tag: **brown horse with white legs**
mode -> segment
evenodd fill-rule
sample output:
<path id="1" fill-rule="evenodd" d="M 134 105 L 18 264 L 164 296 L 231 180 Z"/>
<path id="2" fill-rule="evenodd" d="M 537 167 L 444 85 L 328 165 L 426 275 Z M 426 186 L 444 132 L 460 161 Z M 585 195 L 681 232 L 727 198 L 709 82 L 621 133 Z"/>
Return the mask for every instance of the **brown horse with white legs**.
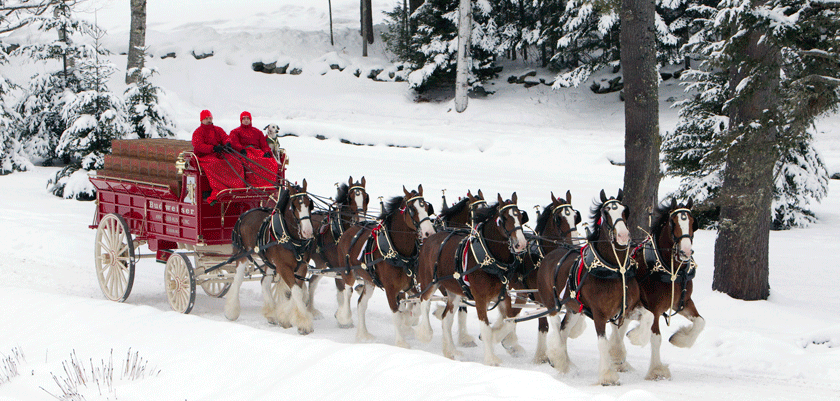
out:
<path id="1" fill-rule="evenodd" d="M 485 345 L 484 364 L 499 365 L 502 361 L 494 354 L 494 344 L 505 338 L 513 329 L 514 323 L 503 321 L 498 329 L 491 328 L 487 314 L 489 305 L 495 301 L 506 317 L 514 317 L 520 310 L 512 308 L 507 292 L 517 275 L 521 273 L 522 258 L 527 246 L 522 227 L 525 217 L 516 204 L 517 198 L 515 192 L 509 201 L 498 195 L 498 203 L 476 213 L 471 231 L 466 234 L 462 231 L 438 232 L 426 240 L 419 254 L 418 276 L 421 292 L 420 326 L 417 332 L 419 340 L 426 342 L 431 340 L 432 331 L 428 316 L 431 296 L 438 288 L 445 290 L 447 297 L 447 304 L 443 314 L 443 356 L 454 359 L 457 354 L 451 333 L 454 309 L 464 297 L 473 301 L 481 324 L 481 338 Z"/>
<path id="2" fill-rule="evenodd" d="M 600 195 L 601 201 L 592 208 L 593 232 L 587 236 L 586 245 L 578 252 L 559 248 L 546 255 L 537 272 L 538 301 L 552 310 L 549 320 L 556 336 L 549 341 L 548 356 L 551 363 L 561 373 L 569 372 L 571 365 L 566 347 L 567 339 L 580 334 L 581 329 L 578 325 L 582 312 L 592 318 L 598 339 L 598 347 L 600 354 L 598 382 L 603 385 L 614 385 L 619 384 L 615 358 L 611 353 L 614 347 L 606 337 L 606 324 L 611 321 L 617 327 L 622 327 L 626 312 L 639 306 L 639 287 L 634 277 L 635 269 L 630 257 L 630 234 L 626 224 L 629 214 L 628 208 L 622 203 L 623 191 L 619 190 L 618 195 L 608 199 L 602 189 Z M 564 305 L 566 313 L 561 323 L 559 311 Z M 618 367 L 626 369 L 626 364 Z"/>
<path id="3" fill-rule="evenodd" d="M 366 183 L 365 176 L 355 183 L 351 176 L 346 184 L 342 183 L 338 188 L 334 203 L 330 207 L 328 211 L 313 213 L 312 221 L 315 232 L 316 248 L 312 255 L 312 260 L 318 270 L 334 268 L 343 264 L 343 259 L 338 250 L 337 243 L 342 234 L 354 225 L 364 221 L 370 198 L 365 188 Z M 319 319 L 321 314 L 314 306 L 314 293 L 322 276 L 315 274 L 310 278 L 308 305 L 315 318 Z M 345 288 L 344 280 L 335 278 L 337 293 L 338 310 L 342 308 L 341 304 L 344 299 L 342 295 Z M 343 328 L 352 328 L 352 323 L 348 326 L 338 325 Z"/>
<path id="4" fill-rule="evenodd" d="M 236 320 L 240 313 L 239 291 L 244 278 L 246 267 L 249 262 L 256 264 L 263 272 L 262 287 L 264 302 L 263 313 L 270 322 L 278 324 L 285 328 L 296 326 L 300 334 L 308 334 L 313 331 L 312 316 L 306 305 L 306 288 L 304 284 L 311 252 L 314 244 L 311 217 L 313 203 L 306 191 L 307 183 L 303 180 L 302 186 L 291 186 L 280 191 L 275 209 L 261 208 L 252 209 L 242 214 L 237 221 L 232 234 L 232 242 L 234 255 L 244 255 L 237 259 L 237 269 L 229 291 L 226 296 L 225 315 L 229 320 Z M 281 277 L 277 284 L 283 290 L 277 297 L 272 293 L 271 284 L 276 274 Z M 256 248 L 263 265 L 258 264 L 249 253 Z"/>
<path id="5" fill-rule="evenodd" d="M 581 217 L 580 212 L 572 207 L 572 197 L 571 192 L 567 190 L 565 198 L 557 198 L 551 192 L 551 204 L 545 206 L 537 219 L 537 223 L 534 230 L 536 237 L 532 240 L 536 245 L 536 251 L 531 250 L 531 258 L 526 260 L 526 285 L 530 289 L 537 289 L 537 268 L 545 256 L 558 248 L 569 250 L 580 250 L 580 241 L 577 229 L 577 225 L 581 223 Z M 538 321 L 538 338 L 533 363 L 538 364 L 548 362 L 548 357 L 546 353 L 546 339 L 549 327 L 548 318 L 540 317 Z"/>
<path id="6" fill-rule="evenodd" d="M 403 186 L 404 196 L 394 197 L 385 206 L 377 224 L 351 226 L 340 238 L 337 246 L 339 253 L 345 257 L 342 267 L 346 269 L 341 274 L 346 286 L 341 294 L 344 298 L 341 309 L 336 314 L 339 324 L 346 326 L 353 323 L 350 312 L 350 298 L 356 277 L 364 281 L 364 287 L 357 306 L 358 321 L 357 332 L 357 341 L 371 341 L 375 338 L 367 331 L 365 319 L 367 305 L 375 287 L 382 288 L 385 292 L 391 310 L 396 336 L 395 345 L 408 348 L 403 334 L 409 327 L 410 313 L 400 308 L 400 301 L 415 289 L 416 264 L 419 244 L 435 232 L 430 217 L 433 213 L 433 207 L 424 200 L 422 185 L 417 190 L 407 191 Z"/>
<path id="7" fill-rule="evenodd" d="M 691 297 L 693 289 L 693 278 L 696 272 L 696 265 L 692 256 L 693 237 L 698 225 L 691 212 L 693 201 L 689 198 L 686 204 L 678 204 L 674 198 L 668 203 L 659 204 L 655 212 L 651 232 L 646 240 L 633 251 L 633 255 L 639 267 L 637 278 L 639 285 L 642 305 L 649 313 L 644 314 L 638 327 L 627 334 L 633 344 L 643 346 L 650 338 L 651 346 L 651 363 L 646 376 L 646 380 L 671 379 L 671 374 L 668 366 L 662 363 L 660 358 L 661 336 L 659 324 L 659 316 L 665 316 L 666 323 L 670 323 L 670 317 L 679 314 L 691 321 L 690 325 L 682 327 L 670 337 L 669 341 L 676 346 L 686 348 L 692 346 L 705 325 L 705 321 L 699 314 Z"/>

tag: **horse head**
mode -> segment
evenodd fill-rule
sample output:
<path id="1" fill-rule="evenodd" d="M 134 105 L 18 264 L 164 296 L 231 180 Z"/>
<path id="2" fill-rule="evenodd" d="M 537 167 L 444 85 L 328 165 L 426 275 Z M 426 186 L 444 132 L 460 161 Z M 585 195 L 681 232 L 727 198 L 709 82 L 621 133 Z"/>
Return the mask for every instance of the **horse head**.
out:
<path id="1" fill-rule="evenodd" d="M 405 220 L 406 225 L 415 229 L 418 238 L 422 240 L 427 238 L 435 232 L 430 216 L 434 214 L 434 210 L 431 204 L 425 201 L 423 197 L 423 190 L 422 185 L 419 185 L 417 190 L 408 191 L 403 185 L 404 195 L 400 209 Z"/>
<path id="2" fill-rule="evenodd" d="M 629 208 L 623 204 L 623 190 L 619 188 L 617 196 L 608 198 L 603 189 L 600 193 L 601 204 L 597 205 L 597 210 L 593 210 L 594 217 L 598 217 L 597 225 L 600 230 L 600 226 L 606 228 L 611 241 L 622 247 L 628 246 L 630 242 L 630 233 L 626 222 L 629 216 Z"/>
<path id="3" fill-rule="evenodd" d="M 289 218 L 295 221 L 300 239 L 304 240 L 313 238 L 313 229 L 311 219 L 312 212 L 314 205 L 306 190 L 308 185 L 304 178 L 301 186 L 291 185 L 288 189 L 288 200 L 283 210 L 284 217 Z"/>
<path id="4" fill-rule="evenodd" d="M 573 208 L 571 204 L 571 193 L 567 189 L 566 198 L 556 198 L 552 191 L 551 198 L 552 202 L 550 209 L 551 220 L 561 239 L 567 240 L 574 245 L 579 245 L 580 239 L 572 236 L 572 234 L 577 232 L 577 226 L 582 221 L 580 212 Z"/>
<path id="5" fill-rule="evenodd" d="M 693 254 L 692 248 L 694 233 L 698 228 L 698 223 L 692 214 L 691 209 L 693 205 L 693 201 L 690 197 L 686 204 L 678 204 L 673 197 L 667 211 L 668 224 L 662 224 L 660 235 L 660 241 L 666 240 L 670 240 L 673 247 L 672 252 L 672 257 L 676 256 L 677 260 L 681 262 L 688 262 L 691 258 Z M 670 235 L 664 233 L 666 229 L 670 231 Z"/>
<path id="6" fill-rule="evenodd" d="M 519 209 L 517 205 L 517 194 L 514 192 L 509 200 L 504 200 L 500 194 L 497 194 L 498 201 L 497 208 L 496 225 L 508 240 L 509 246 L 513 253 L 521 253 L 525 251 L 528 245 L 523 230 L 523 224 L 527 223 L 528 219 L 527 214 Z"/>
<path id="7" fill-rule="evenodd" d="M 351 215 L 351 219 L 354 223 L 359 222 L 363 219 L 362 217 L 366 213 L 369 202 L 369 196 L 365 189 L 366 181 L 364 175 L 359 182 L 354 182 L 351 175 L 348 182 L 347 202 L 345 206 L 349 208 Z"/>

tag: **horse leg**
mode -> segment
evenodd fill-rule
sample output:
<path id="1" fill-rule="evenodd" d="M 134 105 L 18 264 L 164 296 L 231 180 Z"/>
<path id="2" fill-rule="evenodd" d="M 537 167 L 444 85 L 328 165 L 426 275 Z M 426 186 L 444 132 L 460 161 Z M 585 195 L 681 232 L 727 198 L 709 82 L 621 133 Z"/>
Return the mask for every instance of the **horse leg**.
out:
<path id="1" fill-rule="evenodd" d="M 670 337 L 669 341 L 675 346 L 683 348 L 687 348 L 692 347 L 700 333 L 705 328 L 705 319 L 701 317 L 697 311 L 693 301 L 689 298 L 686 302 L 686 306 L 679 314 L 687 318 L 691 323 L 690 325 L 682 327 Z"/>
<path id="2" fill-rule="evenodd" d="M 577 320 L 582 320 L 580 314 L 567 311 L 561 322 L 559 313 L 549 317 L 550 327 L 553 327 L 550 333 L 547 350 L 547 355 L 549 362 L 559 373 L 564 374 L 568 373 L 574 365 L 570 360 L 567 349 L 567 342 L 570 332 L 577 324 Z"/>
<path id="3" fill-rule="evenodd" d="M 291 295 L 290 290 L 284 280 L 280 279 L 275 282 L 273 275 L 265 275 L 261 281 L 264 300 L 265 300 L 262 313 L 270 323 L 279 325 L 283 328 L 291 328 L 292 324 L 289 317 L 289 308 L 290 304 L 289 299 Z M 272 290 L 272 283 L 274 283 L 274 287 Z"/>
<path id="4" fill-rule="evenodd" d="M 450 293 L 447 297 L 447 302 L 442 319 L 442 347 L 443 355 L 448 358 L 453 360 L 457 357 L 461 357 L 462 353 L 456 349 L 452 335 L 452 327 L 455 315 L 454 308 L 460 305 L 461 297 Z"/>
<path id="5" fill-rule="evenodd" d="M 364 280 L 364 286 L 357 305 L 357 315 L 358 324 L 356 338 L 357 342 L 371 342 L 375 340 L 374 336 L 370 334 L 366 326 L 365 315 L 369 300 L 372 296 L 374 285 Z M 348 286 L 346 291 L 353 293 L 352 292 L 352 287 Z M 348 304 L 349 306 L 349 299 Z"/>
<path id="6" fill-rule="evenodd" d="M 322 313 L 315 307 L 314 302 L 314 294 L 317 287 L 322 277 L 318 275 L 312 275 L 309 281 L 308 288 L 308 296 L 306 300 L 307 309 L 312 316 L 313 320 L 319 320 L 323 319 Z"/>
<path id="7" fill-rule="evenodd" d="M 653 317 L 653 322 L 651 328 L 652 333 L 650 337 L 651 353 L 651 357 L 649 369 L 645 377 L 646 380 L 654 380 L 669 379 L 672 377 L 668 366 L 662 363 L 660 353 L 662 338 L 659 325 L 659 320 L 658 315 Z"/>
<path id="8" fill-rule="evenodd" d="M 437 288 L 432 288 L 422 293 L 424 294 L 420 299 L 420 319 L 419 326 L 416 330 L 415 335 L 420 342 L 424 343 L 428 343 L 431 341 L 433 333 L 429 316 L 431 303 L 430 296 L 426 294 L 433 294 Z"/>
<path id="9" fill-rule="evenodd" d="M 524 349 L 518 342 L 518 337 L 515 330 L 516 328 L 516 323 L 505 319 L 515 317 L 518 313 L 518 309 L 515 314 L 510 304 L 510 299 L 506 298 L 504 303 L 500 307 L 499 319 L 496 323 L 498 329 L 493 328 L 496 332 L 497 338 L 501 338 L 501 344 L 508 354 L 515 357 L 519 357 L 525 353 Z M 500 308 L 504 306 L 504 310 Z"/>
<path id="10" fill-rule="evenodd" d="M 593 319 L 595 326 L 597 337 L 597 343 L 600 357 L 599 360 L 599 383 L 604 386 L 611 385 L 619 385 L 619 380 L 618 372 L 615 369 L 611 360 L 610 353 L 611 348 L 610 343 L 606 336 L 606 326 L 608 318 L 593 310 Z"/>
<path id="11" fill-rule="evenodd" d="M 625 318 L 621 326 L 612 325 L 611 334 L 609 338 L 610 346 L 610 355 L 613 366 L 619 372 L 628 372 L 633 370 L 632 366 L 626 361 L 627 352 L 624 342 L 624 338 L 629 327 L 629 324 Z"/>
<path id="12" fill-rule="evenodd" d="M 458 327 L 459 345 L 463 347 L 476 347 L 477 345 L 473 336 L 469 335 L 467 332 L 467 308 L 464 306 L 458 306 Z M 460 299 L 459 302 L 455 304 L 460 305 Z"/>
<path id="13" fill-rule="evenodd" d="M 406 315 L 410 312 L 400 304 L 398 293 L 393 287 L 386 286 L 385 290 L 389 305 L 392 312 L 392 321 L 395 331 L 395 345 L 402 348 L 408 349 L 411 348 L 403 336 L 407 326 L 406 321 Z"/>
<path id="14" fill-rule="evenodd" d="M 628 332 L 627 336 L 633 345 L 643 347 L 649 342 L 652 334 L 651 327 L 655 316 L 651 312 L 644 308 L 639 308 L 640 312 L 639 315 L 639 325 Z"/>
<path id="15" fill-rule="evenodd" d="M 494 333 L 487 316 L 487 304 L 486 300 L 481 300 L 476 297 L 475 302 L 478 318 L 480 322 L 480 327 L 481 339 L 484 344 L 484 364 L 491 366 L 498 366 L 502 363 L 501 359 L 496 356 L 494 350 Z"/>
<path id="16" fill-rule="evenodd" d="M 548 362 L 548 358 L 546 352 L 546 339 L 549 327 L 547 318 L 543 317 L 538 319 L 538 329 L 537 344 L 534 357 L 533 358 L 532 363 L 536 364 L 540 364 Z"/>
<path id="17" fill-rule="evenodd" d="M 574 326 L 570 327 L 570 331 L 569 332 L 568 337 L 572 339 L 577 338 L 585 331 L 586 325 L 586 319 L 577 319 Z"/>
<path id="18" fill-rule="evenodd" d="M 352 290 L 352 283 L 345 285 L 345 281 L 337 278 L 336 283 L 337 292 L 336 295 L 338 306 L 335 316 L 336 319 L 340 328 L 353 328 L 353 323 L 350 302 L 353 291 Z"/>
<path id="19" fill-rule="evenodd" d="M 292 324 L 298 328 L 298 333 L 302 335 L 310 334 L 314 330 L 313 323 L 313 317 L 308 308 L 306 301 L 307 297 L 305 284 L 296 282 L 291 287 L 291 302 L 292 306 L 291 311 L 291 316 Z"/>
<path id="20" fill-rule="evenodd" d="M 247 262 L 238 262 L 234 278 L 226 295 L 226 301 L 224 310 L 224 314 L 227 319 L 233 321 L 237 320 L 240 315 L 241 311 L 239 296 L 241 286 L 244 279 L 244 275 L 247 264 Z"/>

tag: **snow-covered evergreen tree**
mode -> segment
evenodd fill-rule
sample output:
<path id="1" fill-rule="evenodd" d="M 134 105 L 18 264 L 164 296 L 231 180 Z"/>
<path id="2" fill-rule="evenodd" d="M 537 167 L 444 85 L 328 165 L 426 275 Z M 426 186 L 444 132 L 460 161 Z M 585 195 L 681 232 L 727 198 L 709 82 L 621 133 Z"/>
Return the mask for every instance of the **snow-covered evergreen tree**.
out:
<path id="1" fill-rule="evenodd" d="M 125 105 L 121 99 L 109 90 L 107 85 L 108 79 L 117 70 L 113 65 L 99 58 L 99 54 L 104 54 L 99 45 L 99 41 L 104 33 L 96 27 L 92 32 L 97 42 L 93 56 L 76 61 L 75 74 L 79 80 L 79 93 L 65 92 L 61 112 L 61 119 L 69 123 L 59 139 L 56 149 L 56 153 L 69 159 L 70 163 L 50 181 L 52 194 L 66 198 L 87 199 L 95 196 L 95 189 L 85 180 L 73 180 L 73 176 L 80 177 L 76 172 L 102 169 L 105 155 L 110 153 L 112 140 L 122 138 L 130 132 Z M 68 182 L 74 182 L 74 185 L 68 187 Z"/>
<path id="2" fill-rule="evenodd" d="M 410 87 L 419 91 L 444 83 L 454 83 L 457 60 L 457 40 L 458 2 L 446 0 L 427 0 L 411 17 L 418 28 L 409 42 L 408 60 L 405 60 L 411 71 L 408 76 Z M 470 82 L 473 86 L 496 75 L 494 62 L 496 53 L 500 40 L 495 22 L 491 17 L 492 8 L 488 0 L 480 0 L 472 3 L 473 9 L 472 15 L 471 60 L 472 65 Z"/>
<path id="3" fill-rule="evenodd" d="M 159 105 L 159 95 L 162 90 L 150 81 L 151 76 L 157 73 L 157 70 L 143 67 L 140 71 L 136 83 L 129 85 L 125 92 L 125 100 L 131 132 L 138 138 L 173 137 L 175 128 L 174 124 L 168 112 Z"/>
<path id="4" fill-rule="evenodd" d="M 16 122 L 19 117 L 13 108 L 9 107 L 13 103 L 10 97 L 10 92 L 15 86 L 7 79 L 0 74 L 0 175 L 4 175 L 16 171 L 24 171 L 30 168 L 32 165 L 25 153 L 18 139 L 18 135 L 15 129 Z M 4 51 L 0 50 L 0 66 L 7 62 Z"/>
<path id="5" fill-rule="evenodd" d="M 615 69 L 620 65 L 620 48 L 619 44 L 620 18 L 618 12 L 620 2 L 616 0 L 569 0 L 561 11 L 559 18 L 545 25 L 542 34 L 543 38 L 556 38 L 556 52 L 552 59 L 552 65 L 565 70 L 557 76 L 555 87 L 578 86 L 584 82 L 595 72 L 607 67 Z M 691 7 L 695 0 L 656 0 L 656 34 L 658 54 L 657 58 L 660 64 L 677 63 L 682 61 L 681 45 L 685 43 L 694 14 L 687 11 L 700 12 L 703 8 Z"/>
<path id="6" fill-rule="evenodd" d="M 739 97 L 751 90 L 752 81 L 760 79 L 761 66 L 747 66 L 739 49 L 739 36 L 728 34 L 757 26 L 769 27 L 766 39 L 779 49 L 783 71 L 780 78 L 777 109 L 766 112 L 774 117 L 778 132 L 775 150 L 777 154 L 774 175 L 773 228 L 778 229 L 807 226 L 815 218 L 808 208 L 810 202 L 819 200 L 827 194 L 828 172 L 811 144 L 812 136 L 810 129 L 816 116 L 827 111 L 836 110 L 840 97 L 840 81 L 836 78 L 840 72 L 838 48 L 840 21 L 836 9 L 798 0 L 772 2 L 759 6 L 737 0 L 723 2 L 714 17 L 704 21 L 703 29 L 695 35 L 686 50 L 702 58 L 701 69 L 688 72 L 683 77 L 689 84 L 687 90 L 694 94 L 692 98 L 679 104 L 681 119 L 675 132 L 666 134 L 663 144 L 663 153 L 670 175 L 682 177 L 681 194 L 696 199 L 708 223 L 717 219 L 716 201 L 722 182 L 727 152 L 733 142 L 745 135 L 741 128 L 729 126 L 729 106 Z M 729 71 L 734 64 L 756 69 L 756 76 L 731 85 Z"/>
<path id="7" fill-rule="evenodd" d="M 31 78 L 26 94 L 15 107 L 21 118 L 18 125 L 19 140 L 28 156 L 35 161 L 43 160 L 44 165 L 50 165 L 57 160 L 65 163 L 69 161 L 66 156 L 56 153 L 56 147 L 60 137 L 69 123 L 63 119 L 60 112 L 64 106 L 66 94 L 80 92 L 80 82 L 75 71 L 75 59 L 90 57 L 96 50 L 88 45 L 76 42 L 73 38 L 93 31 L 95 27 L 91 24 L 73 17 L 69 6 L 63 1 L 53 6 L 53 11 L 31 17 L 31 24 L 37 26 L 39 30 L 55 35 L 55 40 L 48 43 L 36 43 L 25 45 L 15 51 L 15 54 L 24 56 L 32 61 L 44 63 L 51 71 L 36 74 Z"/>

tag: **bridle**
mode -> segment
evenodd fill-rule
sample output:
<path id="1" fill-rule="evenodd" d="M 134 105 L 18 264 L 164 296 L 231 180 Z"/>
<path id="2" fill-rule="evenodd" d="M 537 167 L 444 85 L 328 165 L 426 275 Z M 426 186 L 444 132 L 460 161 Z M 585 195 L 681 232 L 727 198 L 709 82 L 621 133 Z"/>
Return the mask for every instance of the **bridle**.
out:
<path id="1" fill-rule="evenodd" d="M 690 255 L 688 260 L 684 260 L 680 257 L 679 246 L 680 241 L 684 238 L 687 238 L 693 244 L 694 231 L 691 229 L 691 225 L 690 223 L 688 233 L 683 233 L 679 236 L 675 235 L 675 229 L 677 225 L 672 218 L 676 215 L 681 220 L 688 221 L 691 216 L 691 211 L 686 208 L 678 208 L 669 213 L 669 221 L 672 239 L 673 239 L 672 252 L 672 259 L 674 254 L 676 255 L 681 264 L 686 263 L 690 260 Z"/>
<path id="2" fill-rule="evenodd" d="M 431 218 L 428 214 L 425 218 L 415 222 L 416 216 L 416 205 L 412 206 L 412 202 L 419 202 L 419 206 L 425 209 L 426 203 L 422 195 L 416 195 L 406 200 L 405 201 L 405 206 L 399 212 L 404 213 L 407 209 L 411 220 L 414 225 L 414 229 L 418 232 L 418 237 L 420 228 L 423 222 L 428 221 L 432 224 Z"/>
<path id="3" fill-rule="evenodd" d="M 301 237 L 303 236 L 301 231 L 302 225 L 303 220 L 310 220 L 311 225 L 311 212 L 308 216 L 301 217 L 299 212 L 297 212 L 297 209 L 294 205 L 294 199 L 300 197 L 304 196 L 308 196 L 307 192 L 303 191 L 289 196 L 290 211 L 291 210 L 296 223 L 297 224 L 298 236 Z M 306 206 L 305 200 L 301 200 L 300 203 L 301 208 Z M 297 216 L 294 215 L 297 214 Z"/>
<path id="4" fill-rule="evenodd" d="M 496 223 L 499 228 L 503 231 L 508 239 L 509 248 L 512 253 L 516 254 L 513 244 L 513 235 L 518 231 L 522 231 L 524 237 L 524 231 L 521 223 L 518 225 L 514 225 L 513 230 L 507 230 L 506 224 L 500 224 L 500 219 L 508 220 L 504 212 L 508 209 L 515 209 L 515 212 L 520 212 L 520 211 L 517 205 L 513 203 L 501 207 L 498 211 L 498 217 Z"/>
<path id="5" fill-rule="evenodd" d="M 555 207 L 552 211 L 552 215 L 554 220 L 554 224 L 559 228 L 562 227 L 562 217 L 560 211 L 568 210 L 570 214 L 573 213 L 577 214 L 578 212 L 569 204 L 562 204 Z M 564 230 L 560 229 L 560 236 L 563 237 L 577 231 L 577 228 L 575 224 L 570 224 L 569 230 Z"/>
<path id="6" fill-rule="evenodd" d="M 351 193 L 358 192 L 363 194 L 364 202 L 365 204 L 370 199 L 364 187 L 359 185 L 354 185 L 348 189 L 348 194 L 353 194 Z M 357 205 L 355 212 L 357 217 L 363 215 L 365 212 L 364 205 Z M 350 198 L 355 201 L 355 197 Z"/>
<path id="7" fill-rule="evenodd" d="M 614 221 L 610 218 L 611 219 L 605 219 L 605 217 L 609 217 L 609 213 L 605 213 L 610 204 L 615 204 L 619 205 L 624 206 L 619 200 L 615 199 L 612 199 L 605 201 L 601 208 L 602 220 L 606 220 L 607 224 L 606 224 L 608 233 L 614 248 L 616 225 L 620 222 L 624 222 L 626 226 L 628 224 L 623 217 L 623 215 Z M 621 249 L 616 248 L 616 250 L 623 250 L 629 247 L 629 243 L 625 248 Z M 617 209 L 618 207 L 617 205 L 612 209 Z"/>

